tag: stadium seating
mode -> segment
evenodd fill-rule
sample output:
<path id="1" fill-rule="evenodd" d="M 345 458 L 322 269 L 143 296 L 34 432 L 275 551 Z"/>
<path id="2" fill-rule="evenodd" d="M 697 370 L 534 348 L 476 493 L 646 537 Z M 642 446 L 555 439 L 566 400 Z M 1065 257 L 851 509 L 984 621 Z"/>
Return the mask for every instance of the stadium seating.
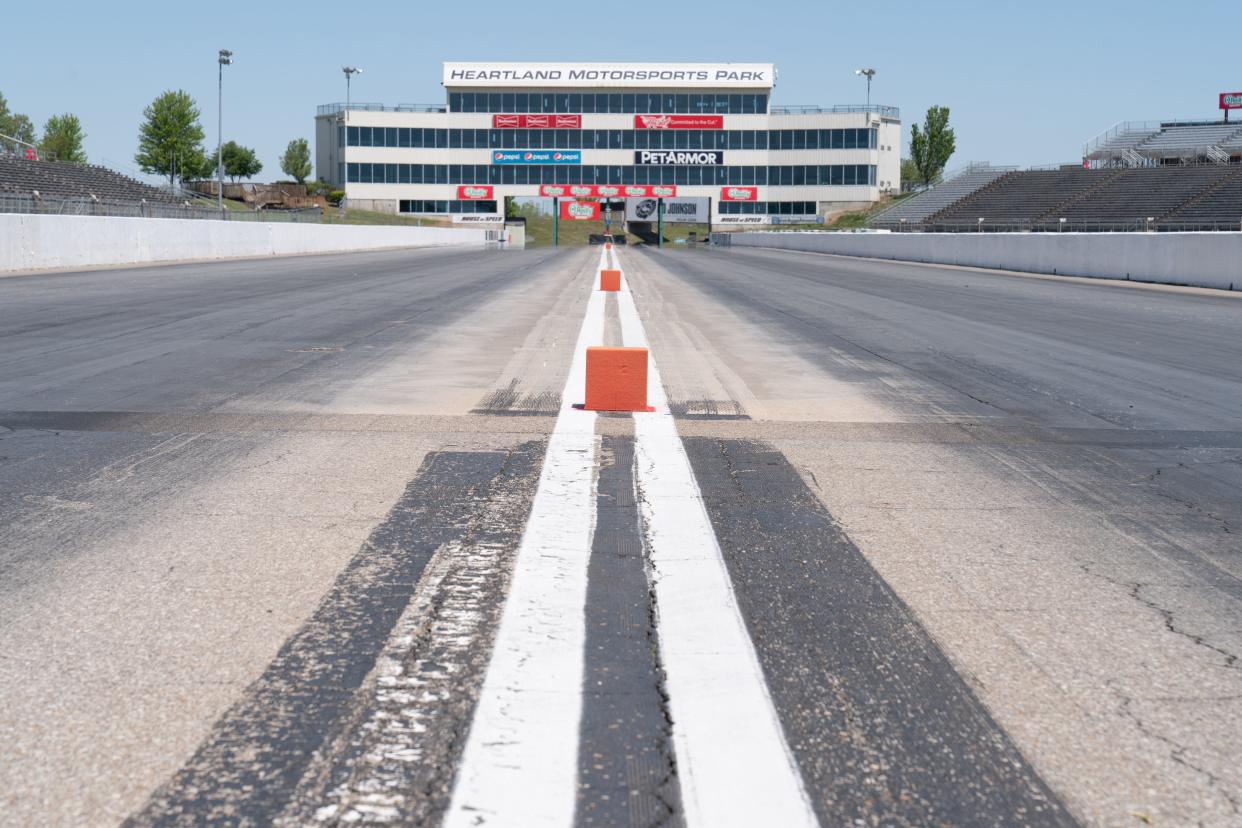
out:
<path id="1" fill-rule="evenodd" d="M 1223 178 L 1214 186 L 1199 194 L 1181 207 L 1166 216 L 1165 221 L 1169 226 L 1204 223 L 1224 228 L 1242 229 L 1242 166 L 1234 166 L 1231 173 Z"/>
<path id="2" fill-rule="evenodd" d="M 1118 170 L 1089 170 L 1077 168 L 1068 170 L 1044 170 L 1013 173 L 929 218 L 927 223 L 937 225 L 975 225 L 980 217 L 984 219 L 985 229 L 1006 226 L 1020 225 L 1038 220 L 1047 213 L 1076 198 L 1118 174 Z"/>
<path id="3" fill-rule="evenodd" d="M 1152 158 L 1164 158 L 1177 156 L 1202 154 L 1208 147 L 1216 146 L 1230 137 L 1238 129 L 1236 124 L 1213 123 L 1203 124 L 1168 125 L 1159 132 L 1134 147 L 1138 153 Z"/>
<path id="4" fill-rule="evenodd" d="M 1078 200 L 1048 218 L 1064 217 L 1071 222 L 1143 222 L 1149 217 L 1160 219 L 1235 171 L 1236 168 L 1214 165 L 1197 166 L 1171 166 L 1138 168 L 1125 170 L 1111 178 L 1087 198 Z"/>
<path id="5" fill-rule="evenodd" d="M 37 191 L 42 197 L 63 198 L 95 198 L 106 201 L 181 203 L 181 199 L 162 189 L 144 184 L 127 176 L 97 165 L 82 165 L 60 162 L 27 160 L 15 155 L 0 155 L 0 193 L 30 194 Z"/>
<path id="6" fill-rule="evenodd" d="M 1151 138 L 1159 134 L 1159 129 L 1129 128 L 1123 130 L 1103 141 L 1092 151 L 1091 157 L 1106 158 L 1112 158 L 1121 157 L 1127 150 L 1131 150 Z"/>
<path id="7" fill-rule="evenodd" d="M 912 224 L 920 222 L 1002 177 L 1013 169 L 1005 167 L 994 167 L 986 165 L 973 165 L 962 172 L 923 192 L 908 198 L 895 206 L 873 217 L 868 223 L 874 227 L 898 227 L 904 222 Z"/>

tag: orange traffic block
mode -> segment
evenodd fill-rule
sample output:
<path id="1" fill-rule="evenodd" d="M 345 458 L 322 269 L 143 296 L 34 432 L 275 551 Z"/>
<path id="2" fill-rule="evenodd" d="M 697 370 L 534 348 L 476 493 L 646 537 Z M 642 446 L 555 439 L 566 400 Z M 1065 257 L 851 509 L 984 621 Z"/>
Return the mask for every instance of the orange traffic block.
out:
<path id="1" fill-rule="evenodd" d="M 617 269 L 600 269 L 600 291 L 620 291 L 620 281 L 621 271 Z"/>
<path id="2" fill-rule="evenodd" d="M 612 243 L 610 242 L 606 242 L 605 245 L 605 250 L 611 250 L 612 248 Z"/>
<path id="3" fill-rule="evenodd" d="M 646 348 L 593 346 L 587 348 L 586 361 L 586 400 L 583 408 L 587 410 L 609 411 L 651 412 L 655 409 L 647 405 L 648 352 Z"/>

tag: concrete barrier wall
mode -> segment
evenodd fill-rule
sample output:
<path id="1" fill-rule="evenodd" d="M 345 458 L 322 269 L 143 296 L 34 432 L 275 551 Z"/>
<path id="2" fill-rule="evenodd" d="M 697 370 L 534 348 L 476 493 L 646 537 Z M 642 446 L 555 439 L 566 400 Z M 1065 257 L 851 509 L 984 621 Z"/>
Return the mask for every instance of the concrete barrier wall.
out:
<path id="1" fill-rule="evenodd" d="M 797 233 L 743 232 L 727 234 L 731 245 L 775 248 L 844 255 L 968 266 L 1048 274 L 1108 278 L 1242 290 L 1242 232 L 1169 233 Z"/>
<path id="2" fill-rule="evenodd" d="M 14 214 L 0 214 L 0 272 L 52 268 L 82 267 L 183 260 L 194 260 L 434 246 L 483 246 L 486 230 L 473 228 L 452 228 L 332 225 L 230 221 Z"/>

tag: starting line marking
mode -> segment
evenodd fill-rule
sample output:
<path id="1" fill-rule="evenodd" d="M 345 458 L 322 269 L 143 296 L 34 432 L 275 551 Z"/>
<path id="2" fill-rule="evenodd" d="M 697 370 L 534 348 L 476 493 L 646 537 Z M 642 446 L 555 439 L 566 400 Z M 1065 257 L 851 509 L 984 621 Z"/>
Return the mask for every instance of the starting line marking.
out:
<path id="1" fill-rule="evenodd" d="M 654 358 L 648 364 L 648 401 L 657 411 L 634 416 L 636 477 L 647 536 L 656 600 L 657 633 L 665 674 L 685 823 L 689 828 L 768 825 L 788 827 L 819 825 L 795 760 L 787 744 L 752 643 L 739 610 L 726 566 L 665 394 Z M 622 292 L 617 294 L 623 342 L 629 346 L 650 348 L 623 271 Z"/>

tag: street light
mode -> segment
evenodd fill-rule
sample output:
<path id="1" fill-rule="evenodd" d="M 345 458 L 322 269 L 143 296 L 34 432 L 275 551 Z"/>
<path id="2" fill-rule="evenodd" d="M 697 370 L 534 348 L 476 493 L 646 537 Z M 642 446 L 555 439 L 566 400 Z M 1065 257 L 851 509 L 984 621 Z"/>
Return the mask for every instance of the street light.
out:
<path id="1" fill-rule="evenodd" d="M 344 66 L 343 70 L 347 83 L 347 92 L 346 113 L 349 110 L 351 98 L 350 97 L 350 88 L 352 76 L 356 74 L 362 74 L 362 69 L 350 66 Z"/>
<path id="2" fill-rule="evenodd" d="M 222 158 L 222 82 L 223 66 L 232 64 L 233 51 L 220 49 L 218 59 L 218 125 L 217 158 L 218 208 L 223 213 L 223 181 Z"/>
<path id="3" fill-rule="evenodd" d="M 866 76 L 867 80 L 867 110 L 870 111 L 870 94 L 871 82 L 876 73 L 876 69 L 872 68 L 864 68 L 855 70 L 855 74 L 861 76 Z"/>

